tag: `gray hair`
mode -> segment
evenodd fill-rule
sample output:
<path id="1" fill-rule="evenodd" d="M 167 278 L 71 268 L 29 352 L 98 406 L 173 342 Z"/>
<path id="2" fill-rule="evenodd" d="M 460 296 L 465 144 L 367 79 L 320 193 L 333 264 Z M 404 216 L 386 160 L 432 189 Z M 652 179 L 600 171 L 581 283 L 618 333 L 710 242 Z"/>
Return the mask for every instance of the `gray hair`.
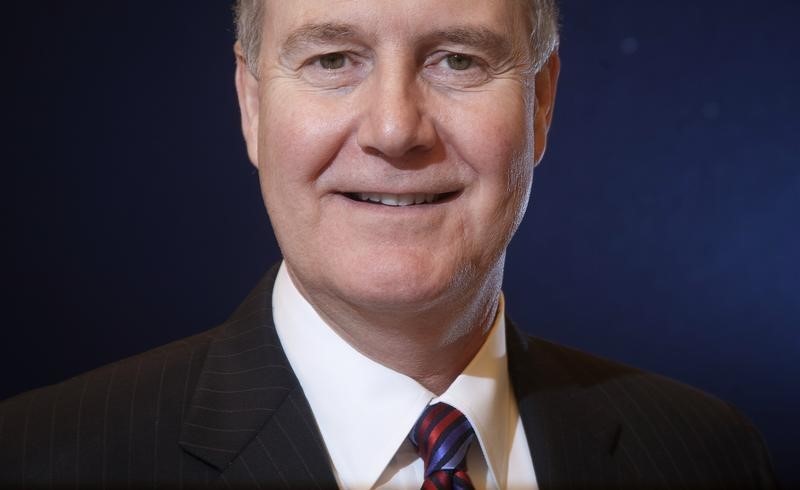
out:
<path id="1" fill-rule="evenodd" d="M 553 52 L 557 49 L 559 41 L 558 29 L 559 19 L 558 8 L 555 0 L 521 0 L 529 3 L 530 9 L 530 24 L 531 28 L 530 43 L 532 51 L 532 64 L 531 69 L 533 73 L 537 73 Z M 264 0 L 236 0 L 234 8 L 235 22 L 237 39 L 241 45 L 246 63 L 252 73 L 258 75 L 258 62 L 264 16 Z"/>

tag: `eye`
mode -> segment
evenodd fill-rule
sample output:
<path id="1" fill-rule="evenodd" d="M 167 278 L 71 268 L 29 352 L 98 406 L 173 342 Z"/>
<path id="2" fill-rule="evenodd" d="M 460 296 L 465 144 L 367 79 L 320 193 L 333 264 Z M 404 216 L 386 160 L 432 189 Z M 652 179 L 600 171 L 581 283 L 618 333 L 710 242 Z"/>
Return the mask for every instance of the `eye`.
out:
<path id="1" fill-rule="evenodd" d="M 473 62 L 472 58 L 468 56 L 461 54 L 455 53 L 457 54 L 451 54 L 446 57 L 446 62 L 449 68 L 459 71 L 467 70 L 472 66 Z"/>
<path id="2" fill-rule="evenodd" d="M 319 57 L 318 60 L 321 67 L 327 70 L 337 70 L 343 68 L 346 62 L 346 58 L 344 54 L 339 52 L 335 53 L 331 53 L 325 54 Z"/>
<path id="3" fill-rule="evenodd" d="M 446 50 L 440 50 L 431 54 L 425 63 L 425 76 L 430 80 L 444 87 L 463 88 L 475 87 L 488 82 L 491 78 L 491 67 L 479 56 Z"/>
<path id="4" fill-rule="evenodd" d="M 336 89 L 353 86 L 361 81 L 367 75 L 370 60 L 354 50 L 326 51 L 321 50 L 329 47 L 324 47 L 315 53 L 309 53 L 298 69 L 304 80 L 312 86 L 327 89 Z"/>

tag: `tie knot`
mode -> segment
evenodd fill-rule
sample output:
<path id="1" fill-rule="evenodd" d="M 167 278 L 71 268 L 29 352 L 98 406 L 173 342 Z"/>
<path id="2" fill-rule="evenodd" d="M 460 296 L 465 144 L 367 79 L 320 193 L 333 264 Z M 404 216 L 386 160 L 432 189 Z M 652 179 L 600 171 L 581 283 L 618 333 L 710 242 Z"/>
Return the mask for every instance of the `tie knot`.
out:
<path id="1" fill-rule="evenodd" d="M 418 453 L 424 462 L 426 478 L 432 476 L 435 472 L 444 470 L 461 472 L 466 470 L 466 454 L 475 435 L 473 428 L 464 415 L 458 409 L 443 403 L 438 403 L 427 407 L 411 431 L 409 438 L 416 448 Z"/>

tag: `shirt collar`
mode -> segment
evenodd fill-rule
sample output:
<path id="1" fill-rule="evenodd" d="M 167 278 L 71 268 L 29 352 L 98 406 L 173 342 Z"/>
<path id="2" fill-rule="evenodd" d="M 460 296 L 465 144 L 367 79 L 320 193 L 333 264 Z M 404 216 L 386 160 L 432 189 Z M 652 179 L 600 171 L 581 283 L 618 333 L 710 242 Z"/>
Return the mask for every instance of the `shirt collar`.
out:
<path id="1" fill-rule="evenodd" d="M 412 378 L 392 370 L 366 357 L 351 346 L 330 328 L 294 286 L 284 263 L 280 268 L 273 291 L 273 315 L 278 336 L 313 412 L 339 482 L 366 488 L 373 486 L 403 442 L 419 416 L 431 400 L 446 402 L 462 411 L 473 426 L 487 460 L 488 467 L 499 487 L 503 489 L 507 467 L 507 458 L 510 391 L 507 369 L 503 297 L 487 340 L 467 367 L 439 398 Z"/>

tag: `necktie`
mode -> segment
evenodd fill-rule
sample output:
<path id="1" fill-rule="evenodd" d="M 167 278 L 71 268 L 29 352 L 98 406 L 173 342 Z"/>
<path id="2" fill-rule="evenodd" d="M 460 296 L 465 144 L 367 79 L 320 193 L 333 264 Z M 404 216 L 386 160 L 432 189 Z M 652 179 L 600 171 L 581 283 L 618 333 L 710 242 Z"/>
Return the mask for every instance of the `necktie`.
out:
<path id="1" fill-rule="evenodd" d="M 466 457 L 469 447 L 475 436 L 474 430 L 463 414 L 455 408 L 443 403 L 438 403 L 427 407 L 411 431 L 409 438 L 424 462 L 425 470 L 425 478 L 421 490 L 475 490 L 466 471 Z"/>

